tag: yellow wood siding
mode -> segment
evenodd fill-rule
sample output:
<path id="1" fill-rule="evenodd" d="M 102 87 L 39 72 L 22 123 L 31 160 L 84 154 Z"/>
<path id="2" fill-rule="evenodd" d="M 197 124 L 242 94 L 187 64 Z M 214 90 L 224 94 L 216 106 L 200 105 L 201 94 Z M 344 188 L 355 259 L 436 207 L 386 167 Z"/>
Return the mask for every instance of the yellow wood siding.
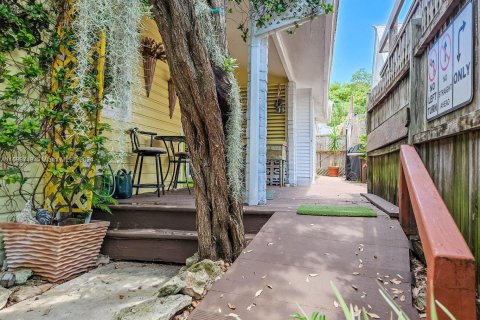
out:
<path id="1" fill-rule="evenodd" d="M 287 82 L 282 84 L 268 84 L 267 99 L 267 144 L 279 144 L 287 142 L 287 96 L 286 92 L 287 88 Z M 280 86 L 280 96 L 283 100 L 285 107 L 285 113 L 276 113 L 275 102 L 278 96 L 278 90 Z M 241 87 L 242 110 L 245 113 L 247 109 L 247 87 Z M 246 119 L 243 124 L 243 130 L 244 140 L 246 143 Z"/>
<path id="2" fill-rule="evenodd" d="M 143 74 L 143 62 L 140 61 L 139 70 L 139 75 L 143 78 L 139 79 L 139 83 L 142 87 L 135 93 L 132 120 L 130 124 L 131 128 L 138 127 L 140 130 L 154 132 L 160 135 L 183 135 L 181 124 L 180 111 L 178 102 L 171 120 L 169 114 L 168 79 L 170 79 L 170 73 L 167 63 L 157 60 L 155 73 L 149 98 L 146 96 L 146 92 L 143 87 L 144 83 Z M 141 183 L 156 183 L 156 179 L 155 162 L 154 158 L 145 158 L 143 166 Z M 142 31 L 142 36 L 153 38 L 157 41 L 162 41 L 156 24 L 151 18 L 143 18 L 144 29 Z M 130 152 L 124 167 L 128 170 L 133 171 L 135 163 L 136 155 Z M 166 156 L 161 156 L 162 166 L 165 175 L 167 169 L 167 161 Z M 159 141 L 155 141 L 153 146 L 164 147 L 163 143 Z M 141 193 L 154 191 L 154 189 L 139 189 Z M 130 140 L 128 139 L 128 143 L 127 150 L 131 151 Z M 166 181 L 170 182 L 171 171 Z M 147 143 L 148 136 L 143 142 Z"/>

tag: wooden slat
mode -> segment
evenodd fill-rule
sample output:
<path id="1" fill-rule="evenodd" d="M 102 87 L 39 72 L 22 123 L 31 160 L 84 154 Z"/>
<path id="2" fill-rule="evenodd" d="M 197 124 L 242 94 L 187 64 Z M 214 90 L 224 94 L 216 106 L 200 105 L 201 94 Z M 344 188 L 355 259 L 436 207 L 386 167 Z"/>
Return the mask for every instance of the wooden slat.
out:
<path id="1" fill-rule="evenodd" d="M 434 38 L 441 29 L 444 23 L 448 20 L 456 6 L 461 2 L 457 0 L 441 0 L 439 1 L 423 0 L 420 7 L 422 15 L 422 31 L 423 35 L 415 48 L 414 53 L 417 56 L 423 53 L 428 45 Z"/>
<path id="2" fill-rule="evenodd" d="M 462 132 L 480 128 L 480 110 L 478 110 L 459 117 L 451 121 L 443 123 L 440 125 L 425 131 L 421 132 L 417 134 L 413 137 L 413 141 L 415 144 L 437 139 L 444 138 L 453 135 L 458 134 Z"/>
<path id="3" fill-rule="evenodd" d="M 287 96 L 287 84 L 273 84 L 269 84 L 267 94 L 267 142 L 270 143 L 274 140 L 278 140 L 283 142 L 287 142 L 287 103 L 288 105 Z M 276 113 L 275 103 L 278 95 L 278 86 L 280 85 L 280 96 L 283 100 L 285 104 L 285 113 Z M 247 87 L 241 87 L 240 92 L 243 112 L 246 113 L 247 107 Z M 245 120 L 243 124 L 244 137 L 244 141 L 246 141 L 246 129 L 247 123 Z"/>
<path id="4" fill-rule="evenodd" d="M 404 107 L 398 112 L 390 118 L 368 135 L 367 151 L 372 151 L 404 138 L 408 135 L 409 113 L 409 108 Z"/>

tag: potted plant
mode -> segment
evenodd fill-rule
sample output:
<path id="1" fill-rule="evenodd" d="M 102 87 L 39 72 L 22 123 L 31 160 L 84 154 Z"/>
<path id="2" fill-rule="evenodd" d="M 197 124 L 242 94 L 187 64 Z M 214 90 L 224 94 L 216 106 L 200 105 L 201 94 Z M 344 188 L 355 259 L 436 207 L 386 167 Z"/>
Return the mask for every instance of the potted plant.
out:
<path id="1" fill-rule="evenodd" d="M 333 159 L 330 166 L 328 166 L 328 176 L 331 177 L 338 177 L 339 175 L 339 170 L 338 161 L 335 159 Z"/>
<path id="2" fill-rule="evenodd" d="M 329 136 L 329 143 L 328 147 L 331 152 L 332 150 L 333 161 L 332 159 L 331 164 L 328 168 L 328 176 L 333 177 L 338 177 L 339 175 L 339 171 L 338 160 L 334 157 L 336 157 L 336 153 L 341 147 L 341 143 L 342 137 L 339 132 L 337 127 L 334 127 L 331 134 Z"/>
<path id="3" fill-rule="evenodd" d="M 102 106 L 104 52 L 99 52 L 103 46 L 99 44 L 96 50 L 89 50 L 88 64 L 83 79 L 72 76 L 75 66 L 73 32 L 68 26 L 68 10 L 64 9 L 65 14 L 61 22 L 65 27 L 57 34 L 55 9 L 47 10 L 40 1 L 33 1 L 21 6 L 14 2 L 4 5 L 0 21 L 6 21 L 5 30 L 0 36 L 0 82 L 4 86 L 0 90 L 0 152 L 0 191 L 8 200 L 3 208 L 16 213 L 12 223 L 0 223 L 9 269 L 30 268 L 37 275 L 54 282 L 67 279 L 94 266 L 109 223 L 102 221 L 90 221 L 92 203 L 100 201 L 94 193 L 94 178 L 110 161 L 110 154 L 105 146 L 106 140 L 103 134 L 109 127 L 99 120 Z M 11 54 L 15 51 L 22 51 L 22 54 Z M 100 200 L 109 201 L 108 197 Z"/>

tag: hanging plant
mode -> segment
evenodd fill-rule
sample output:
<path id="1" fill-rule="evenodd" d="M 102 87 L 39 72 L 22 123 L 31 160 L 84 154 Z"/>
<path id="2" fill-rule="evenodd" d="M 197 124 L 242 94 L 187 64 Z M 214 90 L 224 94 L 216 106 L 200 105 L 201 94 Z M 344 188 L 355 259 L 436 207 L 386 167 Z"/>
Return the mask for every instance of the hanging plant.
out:
<path id="1" fill-rule="evenodd" d="M 104 32 L 106 36 L 105 94 L 102 104 L 103 109 L 108 111 L 109 116 L 115 120 L 112 124 L 112 132 L 109 144 L 109 149 L 113 157 L 111 164 L 120 168 L 124 164 L 129 152 L 128 143 L 128 136 L 124 134 L 130 126 L 134 96 L 134 92 L 139 92 L 142 86 L 138 68 L 141 47 L 140 36 L 141 20 L 143 16 L 150 14 L 148 6 L 144 0 L 75 0 L 75 11 L 76 17 L 73 27 L 76 44 L 76 56 L 79 62 L 79 66 L 76 71 L 76 75 L 79 86 L 86 83 L 86 71 L 90 49 L 96 42 L 100 31 Z"/>
<path id="2" fill-rule="evenodd" d="M 164 46 L 162 42 L 157 42 L 151 38 L 146 37 L 141 39 L 142 51 L 144 73 L 146 94 L 148 98 L 149 96 L 154 76 L 156 65 L 156 60 L 166 61 L 166 55 Z"/>

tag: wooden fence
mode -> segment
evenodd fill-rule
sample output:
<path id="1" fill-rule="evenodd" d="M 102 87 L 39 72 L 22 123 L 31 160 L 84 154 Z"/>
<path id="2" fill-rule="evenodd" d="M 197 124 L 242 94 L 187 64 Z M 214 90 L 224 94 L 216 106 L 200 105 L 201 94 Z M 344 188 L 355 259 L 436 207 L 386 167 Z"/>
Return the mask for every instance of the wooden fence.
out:
<path id="1" fill-rule="evenodd" d="M 394 203 L 398 203 L 399 149 L 402 144 L 414 145 L 453 218 L 470 248 L 478 261 L 480 257 L 480 180 L 478 164 L 480 163 L 480 110 L 478 110 L 480 85 L 478 81 L 473 81 L 473 99 L 451 111 L 432 120 L 427 120 L 427 72 L 430 62 L 427 54 L 434 44 L 449 27 L 459 13 L 463 13 L 470 5 L 470 1 L 438 0 L 414 0 L 400 28 L 397 20 L 398 12 L 392 12 L 387 31 L 381 44 L 388 53 L 388 58 L 380 73 L 382 79 L 372 90 L 368 99 L 367 131 L 368 135 L 368 184 L 369 192 L 374 193 Z M 470 25 L 473 34 L 472 51 L 473 79 L 480 79 L 477 54 L 478 48 L 478 0 L 471 0 L 472 14 Z M 397 0 L 397 4 L 404 1 Z"/>

